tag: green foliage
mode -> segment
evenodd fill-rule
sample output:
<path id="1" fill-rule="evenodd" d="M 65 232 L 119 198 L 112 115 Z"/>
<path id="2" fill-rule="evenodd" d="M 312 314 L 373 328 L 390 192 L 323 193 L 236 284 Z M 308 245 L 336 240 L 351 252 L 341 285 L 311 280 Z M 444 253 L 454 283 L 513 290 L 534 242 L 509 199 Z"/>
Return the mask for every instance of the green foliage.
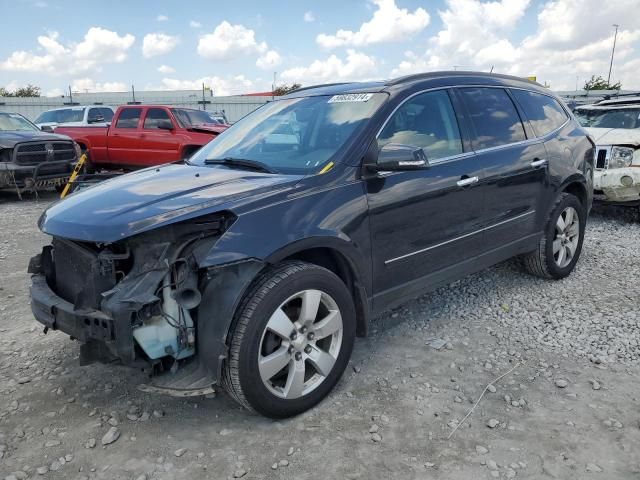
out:
<path id="1" fill-rule="evenodd" d="M 291 92 L 300 88 L 302 84 L 295 83 L 289 86 L 285 84 L 284 84 L 275 88 L 273 92 L 273 95 L 277 96 L 281 96 L 286 95 Z"/>
<path id="2" fill-rule="evenodd" d="M 609 83 L 601 76 L 597 76 L 593 75 L 590 80 L 587 81 L 584 86 L 584 90 L 588 91 L 591 90 L 621 90 L 621 82 L 613 83 Z"/>
<path id="3" fill-rule="evenodd" d="M 13 91 L 9 91 L 4 87 L 0 87 L 0 97 L 41 97 L 41 88 L 30 84 L 25 87 L 19 87 Z"/>

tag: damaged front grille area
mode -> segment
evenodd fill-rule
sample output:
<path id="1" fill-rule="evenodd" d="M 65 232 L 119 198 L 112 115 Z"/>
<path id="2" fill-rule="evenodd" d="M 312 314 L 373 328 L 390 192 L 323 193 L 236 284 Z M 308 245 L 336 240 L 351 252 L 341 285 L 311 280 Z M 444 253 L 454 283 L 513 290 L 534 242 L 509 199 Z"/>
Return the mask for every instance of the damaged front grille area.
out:
<path id="1" fill-rule="evenodd" d="M 51 271 L 46 273 L 51 288 L 61 297 L 79 309 L 100 309 L 102 294 L 115 286 L 119 278 L 124 277 L 130 267 L 131 257 L 129 250 L 125 248 L 122 252 L 114 251 L 113 247 L 101 248 L 94 244 L 84 244 L 54 237 L 51 250 Z"/>
<path id="2" fill-rule="evenodd" d="M 54 236 L 51 245 L 45 246 L 42 253 L 32 258 L 28 270 L 33 274 L 31 291 L 32 309 L 36 318 L 49 329 L 62 331 L 81 342 L 80 364 L 115 361 L 128 365 L 155 369 L 158 365 L 171 369 L 178 362 L 195 355 L 197 310 L 201 300 L 199 266 L 223 231 L 236 219 L 225 212 L 203 216 L 111 243 L 79 241 Z"/>

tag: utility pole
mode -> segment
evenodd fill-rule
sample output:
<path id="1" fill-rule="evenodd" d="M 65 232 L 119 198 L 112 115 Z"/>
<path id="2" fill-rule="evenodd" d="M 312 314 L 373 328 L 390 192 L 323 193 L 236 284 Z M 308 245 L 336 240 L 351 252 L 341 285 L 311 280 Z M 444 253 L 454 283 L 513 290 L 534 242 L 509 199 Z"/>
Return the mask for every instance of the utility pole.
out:
<path id="1" fill-rule="evenodd" d="M 272 100 L 274 100 L 274 94 L 276 87 L 276 80 L 277 72 L 273 72 L 273 76 L 272 93 Z"/>
<path id="2" fill-rule="evenodd" d="M 615 28 L 614 40 L 612 52 L 611 56 L 610 65 L 608 76 L 607 83 L 610 84 L 610 80 L 614 56 L 617 37 L 618 30 L 619 26 L 618 24 L 612 24 Z"/>

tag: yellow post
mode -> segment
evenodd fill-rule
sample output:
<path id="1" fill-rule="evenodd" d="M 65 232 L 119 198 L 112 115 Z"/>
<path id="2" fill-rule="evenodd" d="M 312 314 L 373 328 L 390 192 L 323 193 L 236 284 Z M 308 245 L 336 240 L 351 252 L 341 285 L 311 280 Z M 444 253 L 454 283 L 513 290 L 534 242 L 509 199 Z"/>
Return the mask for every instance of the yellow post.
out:
<path id="1" fill-rule="evenodd" d="M 61 193 L 60 198 L 63 199 L 67 194 L 69 190 L 71 185 L 74 181 L 82 168 L 86 160 L 86 153 L 81 156 L 79 160 L 76 164 L 65 187 Z"/>

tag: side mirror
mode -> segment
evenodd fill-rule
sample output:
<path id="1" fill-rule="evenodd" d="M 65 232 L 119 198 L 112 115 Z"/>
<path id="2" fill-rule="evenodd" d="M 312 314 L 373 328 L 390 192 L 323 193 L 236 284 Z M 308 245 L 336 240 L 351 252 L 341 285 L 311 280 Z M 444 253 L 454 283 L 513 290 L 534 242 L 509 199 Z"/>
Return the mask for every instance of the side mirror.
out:
<path id="1" fill-rule="evenodd" d="M 158 120 L 157 127 L 158 129 L 169 130 L 173 130 L 174 128 L 172 122 L 168 120 L 160 120 L 159 122 Z"/>
<path id="2" fill-rule="evenodd" d="M 40 130 L 45 132 L 52 133 L 54 132 L 54 130 L 52 126 L 48 125 L 43 125 L 45 126 L 40 127 Z"/>
<path id="3" fill-rule="evenodd" d="M 368 168 L 377 171 L 399 171 L 418 170 L 425 169 L 430 167 L 427 157 L 423 149 L 414 146 L 390 143 L 385 145 L 379 150 L 376 163 L 367 165 Z"/>
<path id="4" fill-rule="evenodd" d="M 96 123 L 100 123 L 105 121 L 104 116 L 98 115 L 98 116 L 90 118 L 87 120 L 89 124 Z"/>

